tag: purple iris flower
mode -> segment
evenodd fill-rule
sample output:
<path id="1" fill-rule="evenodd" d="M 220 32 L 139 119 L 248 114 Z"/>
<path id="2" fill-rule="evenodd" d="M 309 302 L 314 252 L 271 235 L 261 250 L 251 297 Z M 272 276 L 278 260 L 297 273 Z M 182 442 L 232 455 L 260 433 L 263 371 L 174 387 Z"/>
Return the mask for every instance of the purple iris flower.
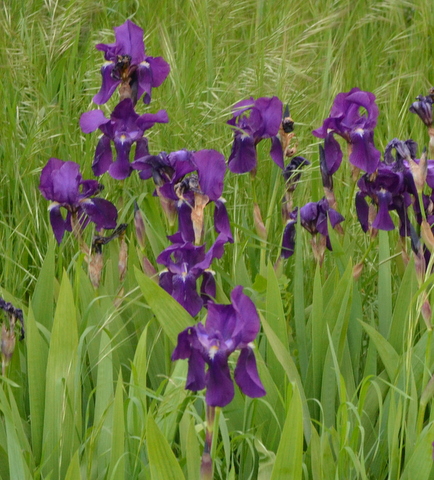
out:
<path id="1" fill-rule="evenodd" d="M 231 153 L 228 162 L 228 168 L 234 173 L 245 173 L 255 169 L 257 162 L 257 158 L 256 145 L 262 140 L 268 138 L 272 138 L 272 143 L 270 154 L 273 160 L 280 168 L 284 168 L 282 147 L 279 138 L 277 137 L 282 121 L 283 104 L 277 97 L 263 97 L 256 100 L 252 98 L 237 103 L 234 108 L 234 116 L 227 123 L 234 128 L 234 140 Z"/>
<path id="2" fill-rule="evenodd" d="M 153 178 L 157 186 L 158 195 L 176 204 L 178 213 L 179 225 L 179 232 L 170 239 L 176 242 L 194 242 L 200 238 L 203 226 L 202 217 L 204 206 L 211 202 L 215 203 L 214 216 L 214 225 L 217 232 L 226 235 L 228 241 L 233 241 L 228 214 L 222 196 L 226 166 L 224 156 L 216 150 L 207 149 L 194 152 L 182 150 L 168 154 L 163 152 L 156 156 L 148 155 L 133 162 L 132 167 L 140 171 L 140 177 L 144 179 Z"/>
<path id="3" fill-rule="evenodd" d="M 164 265 L 168 271 L 162 272 L 159 279 L 159 284 L 183 306 L 192 316 L 196 315 L 209 299 L 215 297 L 216 289 L 215 281 L 211 272 L 207 271 L 215 258 L 221 258 L 224 252 L 224 245 L 228 239 L 223 235 L 219 235 L 216 241 L 206 253 L 205 250 L 205 245 L 199 246 L 195 246 L 190 243 L 178 243 L 170 246 L 163 251 L 157 258 L 157 263 Z M 197 291 L 196 282 L 202 276 L 203 278 L 200 296 Z"/>
<path id="4" fill-rule="evenodd" d="M 328 199 L 324 198 L 317 202 L 310 202 L 300 208 L 299 212 L 301 225 L 310 233 L 314 236 L 319 233 L 326 238 L 326 247 L 331 250 L 331 246 L 328 233 L 328 218 L 333 229 L 345 219 L 341 214 L 329 206 Z M 297 220 L 298 209 L 295 209 L 291 214 L 284 231 L 282 242 L 282 250 L 281 257 L 288 258 L 293 255 L 295 246 L 295 228 Z"/>
<path id="5" fill-rule="evenodd" d="M 330 115 L 324 122 L 321 128 L 315 130 L 311 133 L 316 137 L 324 139 L 324 147 L 327 160 L 328 171 L 330 175 L 334 174 L 340 166 L 343 155 L 339 144 L 333 134 L 338 134 L 347 141 L 351 148 L 349 160 L 352 165 L 368 173 L 372 173 L 377 169 L 381 155 L 374 145 L 374 129 L 376 125 L 379 111 L 375 101 L 375 95 L 369 92 L 362 91 L 358 88 L 354 88 L 348 92 L 338 94 L 334 101 Z M 359 112 L 362 107 L 366 113 Z"/>
<path id="6" fill-rule="evenodd" d="M 70 161 L 65 162 L 56 158 L 51 158 L 41 172 L 39 189 L 44 197 L 52 202 L 49 207 L 51 224 L 57 241 L 60 245 L 65 231 L 72 231 L 74 221 L 77 219 L 83 229 L 89 221 L 95 223 L 96 229 L 112 229 L 116 227 L 117 213 L 116 207 L 110 202 L 104 199 L 96 198 L 91 198 L 102 190 L 103 186 L 95 180 L 83 180 L 77 163 Z M 65 208 L 67 212 L 66 217 L 62 215 L 61 208 Z"/>
<path id="7" fill-rule="evenodd" d="M 96 48 L 104 53 L 106 63 L 101 67 L 102 85 L 100 92 L 92 100 L 97 104 L 104 104 L 109 100 L 115 90 L 122 82 L 129 83 L 132 90 L 136 92 L 137 99 L 144 95 L 144 104 L 150 104 L 152 88 L 160 86 L 169 74 L 171 66 L 161 57 L 152 57 L 145 55 L 145 48 L 143 38 L 143 30 L 128 19 L 123 25 L 114 28 L 116 41 L 112 44 L 97 44 Z"/>
<path id="8" fill-rule="evenodd" d="M 84 133 L 89 133 L 99 128 L 103 134 L 97 146 L 92 167 L 94 173 L 97 177 L 108 171 L 111 176 L 119 181 L 128 177 L 132 170 L 129 160 L 129 156 L 132 145 L 136 143 L 135 159 L 148 155 L 148 139 L 142 135 L 156 123 L 168 123 L 167 111 L 161 110 L 155 114 L 148 114 L 138 115 L 135 111 L 131 99 L 125 98 L 116 107 L 108 120 L 100 109 L 83 113 L 80 119 L 80 127 Z M 110 141 L 114 142 L 117 157 L 114 162 Z"/>
<path id="9" fill-rule="evenodd" d="M 356 210 L 362 229 L 366 232 L 369 227 L 369 207 L 366 201 L 366 197 L 370 197 L 378 209 L 375 218 L 372 223 L 372 227 L 377 229 L 389 231 L 394 230 L 395 226 L 389 212 L 392 210 L 396 210 L 401 220 L 401 232 L 403 236 L 407 234 L 406 225 L 408 225 L 407 206 L 411 203 L 406 180 L 406 173 L 404 169 L 396 170 L 394 164 L 383 164 L 379 166 L 377 174 L 373 176 L 366 174 L 361 177 L 357 184 L 360 190 L 356 195 Z M 412 181 L 410 173 L 409 181 Z"/>
<path id="10" fill-rule="evenodd" d="M 250 345 L 256 337 L 260 328 L 260 321 L 255 306 L 248 296 L 243 293 L 241 286 L 236 286 L 231 294 L 231 304 L 227 305 L 215 304 L 211 302 L 208 305 L 208 313 L 205 325 L 200 322 L 196 325 L 188 328 L 178 335 L 178 343 L 172 355 L 172 360 L 188 359 L 188 371 L 186 383 L 186 389 L 196 391 L 207 388 L 205 398 L 207 405 L 215 407 L 223 407 L 230 403 L 234 396 L 234 387 L 228 363 L 229 356 L 236 350 L 240 350 L 234 374 L 235 381 L 244 394 L 252 398 L 263 397 L 266 393 L 258 374 L 254 353 Z M 205 373 L 205 365 L 209 367 Z"/>

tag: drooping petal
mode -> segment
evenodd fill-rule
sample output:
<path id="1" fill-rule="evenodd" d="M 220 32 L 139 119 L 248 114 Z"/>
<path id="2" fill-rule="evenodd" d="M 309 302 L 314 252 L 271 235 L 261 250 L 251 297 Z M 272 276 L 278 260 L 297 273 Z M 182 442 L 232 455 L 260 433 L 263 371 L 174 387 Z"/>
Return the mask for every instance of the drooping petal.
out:
<path id="1" fill-rule="evenodd" d="M 333 175 L 337 171 L 341 164 L 343 156 L 340 146 L 338 142 L 334 137 L 333 133 L 329 133 L 325 138 L 324 143 L 324 150 L 325 160 L 328 171 L 328 175 Z"/>
<path id="2" fill-rule="evenodd" d="M 230 374 L 227 358 L 225 355 L 218 352 L 212 361 L 208 362 L 209 367 L 206 376 L 206 385 L 207 389 L 205 399 L 207 405 L 214 407 L 223 407 L 231 402 L 234 396 L 234 386 Z"/>
<path id="3" fill-rule="evenodd" d="M 373 141 L 373 131 L 360 129 L 356 129 L 351 135 L 352 151 L 349 157 L 349 160 L 351 164 L 370 174 L 376 171 L 379 165 L 381 154 L 375 147 Z"/>
<path id="4" fill-rule="evenodd" d="M 93 102 L 98 105 L 104 104 L 109 100 L 116 89 L 121 82 L 120 80 L 117 80 L 112 77 L 112 72 L 115 66 L 115 62 L 107 62 L 101 67 L 102 83 L 100 91 L 93 97 Z"/>
<path id="5" fill-rule="evenodd" d="M 201 298 L 203 300 L 205 307 L 209 300 L 215 299 L 216 294 L 216 284 L 215 279 L 213 273 L 209 271 L 205 271 L 203 274 L 203 278 L 200 290 L 201 294 Z"/>
<path id="6" fill-rule="evenodd" d="M 239 348 L 245 346 L 256 338 L 260 328 L 260 320 L 255 306 L 252 300 L 247 295 L 243 293 L 243 288 L 240 284 L 231 291 L 231 298 L 232 304 L 237 316 L 238 321 L 233 332 L 233 336 L 240 335 L 240 339 Z"/>
<path id="7" fill-rule="evenodd" d="M 224 155 L 217 151 L 212 149 L 208 150 L 202 150 L 198 151 L 193 154 L 192 161 L 196 164 L 201 191 L 213 201 L 217 201 L 221 197 L 223 190 L 223 182 L 226 169 L 226 165 Z"/>
<path id="8" fill-rule="evenodd" d="M 395 226 L 390 216 L 389 209 L 389 204 L 391 203 L 392 197 L 391 193 L 386 191 L 378 192 L 378 203 L 379 207 L 377 215 L 372 225 L 373 227 L 378 229 L 387 231 L 394 230 Z"/>
<path id="9" fill-rule="evenodd" d="M 174 299 L 184 307 L 191 316 L 197 315 L 203 306 L 203 301 L 197 292 L 196 285 L 196 277 L 190 274 L 184 275 L 174 275 L 172 279 L 173 286 L 172 295 Z"/>
<path id="10" fill-rule="evenodd" d="M 290 220 L 285 227 L 282 239 L 282 245 L 281 256 L 286 259 L 290 257 L 294 254 L 295 248 L 295 241 L 296 231 L 295 227 L 296 221 Z"/>
<path id="11" fill-rule="evenodd" d="M 233 237 L 231 231 L 230 222 L 226 207 L 224 202 L 220 200 L 215 201 L 214 218 L 214 226 L 217 233 L 225 235 L 230 243 L 233 243 Z"/>
<path id="12" fill-rule="evenodd" d="M 256 361 L 253 350 L 247 346 L 241 350 L 234 373 L 234 378 L 236 383 L 244 394 L 252 398 L 257 398 L 266 395 L 266 392 L 260 379 L 257 368 Z"/>
<path id="13" fill-rule="evenodd" d="M 118 213 L 116 207 L 109 201 L 104 199 L 98 198 L 92 198 L 85 201 L 81 203 L 81 206 L 89 218 L 96 226 L 96 230 L 103 229 L 112 229 L 116 228 L 117 217 Z"/>
<path id="14" fill-rule="evenodd" d="M 365 198 L 366 194 L 362 192 L 357 192 L 355 200 L 356 210 L 359 221 L 363 231 L 366 233 L 369 228 L 369 206 Z"/>
<path id="15" fill-rule="evenodd" d="M 147 57 L 146 59 L 152 71 L 152 87 L 155 88 L 160 86 L 168 76 L 170 72 L 170 65 L 161 57 Z"/>
<path id="16" fill-rule="evenodd" d="M 257 157 L 256 150 L 253 138 L 249 136 L 235 135 L 231 153 L 228 162 L 228 167 L 231 172 L 239 174 L 249 172 L 255 168 L 257 163 Z"/>
<path id="17" fill-rule="evenodd" d="M 282 146 L 280 139 L 276 136 L 275 136 L 271 138 L 271 144 L 270 155 L 273 161 L 282 169 L 284 168 L 284 162 Z"/>
<path id="18" fill-rule="evenodd" d="M 60 205 L 54 207 L 50 209 L 50 222 L 56 239 L 59 245 L 61 243 L 65 230 L 67 230 L 66 225 L 67 219 L 63 219 L 60 209 Z"/>
<path id="19" fill-rule="evenodd" d="M 99 176 L 108 171 L 110 166 L 113 162 L 113 158 L 111 146 L 110 138 L 105 135 L 103 135 L 100 139 L 97 145 L 95 152 L 94 160 L 92 166 L 92 170 L 95 176 Z"/>

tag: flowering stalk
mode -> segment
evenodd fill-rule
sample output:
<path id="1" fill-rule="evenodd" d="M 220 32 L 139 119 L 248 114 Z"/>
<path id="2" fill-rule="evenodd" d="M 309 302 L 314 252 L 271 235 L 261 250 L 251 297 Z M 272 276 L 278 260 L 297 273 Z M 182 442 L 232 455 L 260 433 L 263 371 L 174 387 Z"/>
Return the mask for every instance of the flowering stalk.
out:
<path id="1" fill-rule="evenodd" d="M 216 446 L 218 430 L 219 418 L 221 410 L 220 407 L 216 407 L 208 405 L 206 407 L 206 427 L 204 448 L 201 463 L 200 475 L 201 480 L 212 480 L 214 468 L 213 460 Z"/>

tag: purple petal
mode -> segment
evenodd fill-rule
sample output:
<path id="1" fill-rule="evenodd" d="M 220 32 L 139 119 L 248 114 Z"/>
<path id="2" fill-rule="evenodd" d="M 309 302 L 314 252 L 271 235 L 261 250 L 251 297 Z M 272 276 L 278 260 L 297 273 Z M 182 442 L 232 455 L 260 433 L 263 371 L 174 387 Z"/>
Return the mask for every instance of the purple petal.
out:
<path id="1" fill-rule="evenodd" d="M 281 256 L 284 258 L 288 258 L 294 254 L 295 248 L 295 235 L 296 237 L 295 221 L 289 221 L 286 226 L 284 230 L 282 241 L 282 245 Z"/>
<path id="2" fill-rule="evenodd" d="M 234 379 L 244 394 L 252 398 L 256 398 L 264 396 L 266 392 L 260 379 L 257 369 L 256 360 L 252 348 L 243 348 L 238 359 L 234 374 Z"/>
<path id="3" fill-rule="evenodd" d="M 100 91 L 93 97 L 93 102 L 98 105 L 101 105 L 105 103 L 109 100 L 119 84 L 122 82 L 113 78 L 111 74 L 115 66 L 116 65 L 112 62 L 104 64 L 101 68 L 102 83 Z"/>
<path id="4" fill-rule="evenodd" d="M 60 206 L 55 206 L 50 211 L 50 222 L 56 239 L 59 245 L 61 243 L 65 230 L 67 230 L 66 225 L 67 220 L 63 219 L 60 209 Z"/>
<path id="5" fill-rule="evenodd" d="M 91 110 L 93 111 L 86 112 L 81 115 L 79 123 L 81 128 L 84 133 L 89 133 L 94 131 L 100 127 L 101 125 L 110 121 L 110 119 L 107 119 L 104 114 L 101 110 Z"/>
<path id="6" fill-rule="evenodd" d="M 255 138 L 269 138 L 277 135 L 282 121 L 283 105 L 278 97 L 275 96 L 270 98 L 265 97 L 259 98 L 256 100 L 254 109 L 252 109 L 252 115 L 255 110 L 260 111 L 261 119 L 260 125 L 253 121 L 252 129 L 253 129 Z"/>
<path id="7" fill-rule="evenodd" d="M 209 197 L 211 201 L 216 201 L 221 197 L 223 189 L 223 182 L 226 169 L 225 158 L 220 152 L 210 149 L 212 150 L 202 150 L 198 151 L 193 154 L 192 161 L 196 164 L 199 180 L 200 187 L 203 193 Z"/>
<path id="8" fill-rule="evenodd" d="M 146 60 L 149 64 L 152 71 L 152 88 L 158 87 L 162 84 L 169 74 L 170 72 L 170 65 L 161 57 L 147 57 Z"/>
<path id="9" fill-rule="evenodd" d="M 108 171 L 110 166 L 113 162 L 113 158 L 111 146 L 110 138 L 103 134 L 98 143 L 96 148 L 94 160 L 92 166 L 92 170 L 95 176 L 99 176 Z"/>
<path id="10" fill-rule="evenodd" d="M 119 55 L 131 55 L 131 63 L 136 65 L 143 61 L 145 57 L 145 48 L 143 38 L 143 31 L 140 27 L 128 19 L 126 22 L 118 27 L 114 27 L 116 42 L 116 47 Z"/>
<path id="11" fill-rule="evenodd" d="M 166 110 L 160 110 L 155 114 L 144 114 L 140 116 L 137 120 L 137 125 L 143 132 L 149 129 L 156 123 L 168 123 L 169 119 Z"/>
<path id="12" fill-rule="evenodd" d="M 233 243 L 233 237 L 231 231 L 230 222 L 226 207 L 224 201 L 215 201 L 214 218 L 214 226 L 217 233 L 221 234 L 226 236 L 228 242 Z"/>
<path id="13" fill-rule="evenodd" d="M 203 301 L 198 294 L 196 288 L 196 277 L 190 274 L 185 275 L 174 275 L 172 280 L 173 286 L 172 295 L 174 299 L 184 307 L 191 316 L 197 315 L 203 306 Z"/>
<path id="14" fill-rule="evenodd" d="M 116 207 L 112 203 L 107 200 L 99 198 L 94 198 L 88 200 L 81 203 L 81 206 L 92 222 L 95 223 L 97 230 L 104 229 L 112 229 L 116 228 L 117 216 L 118 213 Z"/>
<path id="15" fill-rule="evenodd" d="M 234 141 L 228 163 L 228 167 L 231 172 L 238 174 L 249 172 L 255 168 L 257 163 L 257 155 L 253 137 L 235 134 Z"/>
<path id="16" fill-rule="evenodd" d="M 218 352 L 209 364 L 209 368 L 206 375 L 206 385 L 207 389 L 205 399 L 207 405 L 215 407 L 223 407 L 230 403 L 234 396 L 234 386 L 231 378 L 226 356 Z"/>
<path id="17" fill-rule="evenodd" d="M 233 335 L 241 334 L 241 345 L 246 345 L 255 339 L 260 329 L 260 320 L 255 305 L 249 297 L 243 293 L 243 286 L 237 286 L 232 290 L 231 297 L 232 304 L 238 318 L 237 326 L 234 331 Z"/>
<path id="18" fill-rule="evenodd" d="M 362 192 L 357 192 L 355 200 L 356 210 L 359 221 L 362 228 L 363 232 L 367 232 L 369 228 L 369 207 L 367 203 L 365 197 L 367 195 Z"/>
<path id="19" fill-rule="evenodd" d="M 378 168 L 381 154 L 375 147 L 373 143 L 373 131 L 360 129 L 356 129 L 351 135 L 352 151 L 349 157 L 349 161 L 355 166 L 368 173 L 373 173 Z"/>
<path id="20" fill-rule="evenodd" d="M 378 192 L 378 199 L 379 207 L 377 215 L 372 225 L 373 228 L 375 228 L 387 231 L 394 230 L 395 226 L 390 216 L 388 207 L 392 200 L 392 196 L 390 192 Z"/>
<path id="21" fill-rule="evenodd" d="M 216 284 L 214 276 L 211 272 L 205 271 L 203 274 L 203 278 L 200 291 L 201 293 L 201 297 L 205 306 L 210 299 L 214 299 L 216 295 Z"/>
<path id="22" fill-rule="evenodd" d="M 136 141 L 136 147 L 134 156 L 134 160 L 137 160 L 149 155 L 148 144 L 148 140 L 145 136 Z M 133 165 L 132 168 L 134 168 Z"/>
<path id="23" fill-rule="evenodd" d="M 284 168 L 284 163 L 282 146 L 279 137 L 275 136 L 271 138 L 271 144 L 270 155 L 273 161 L 282 169 Z"/>
<path id="24" fill-rule="evenodd" d="M 192 212 L 192 207 L 186 202 L 180 201 L 178 204 L 178 228 L 184 242 L 194 242 L 195 236 L 193 224 L 191 216 Z"/>
<path id="25" fill-rule="evenodd" d="M 334 137 L 332 133 L 330 133 L 325 137 L 324 144 L 324 151 L 326 164 L 328 171 L 328 175 L 332 175 L 337 171 L 341 164 L 343 156 L 340 146 L 338 142 Z"/>

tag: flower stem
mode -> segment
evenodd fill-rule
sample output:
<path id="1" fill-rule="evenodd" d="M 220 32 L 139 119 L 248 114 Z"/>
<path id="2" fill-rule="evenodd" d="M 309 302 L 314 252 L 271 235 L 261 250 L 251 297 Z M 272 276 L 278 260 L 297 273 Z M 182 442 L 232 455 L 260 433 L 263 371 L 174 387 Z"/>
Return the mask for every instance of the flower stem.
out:
<path id="1" fill-rule="evenodd" d="M 220 414 L 220 408 L 207 405 L 206 410 L 206 431 L 204 448 L 201 465 L 200 476 L 201 480 L 213 480 L 213 463 L 212 459 L 214 458 L 217 440 L 218 426 Z"/>

